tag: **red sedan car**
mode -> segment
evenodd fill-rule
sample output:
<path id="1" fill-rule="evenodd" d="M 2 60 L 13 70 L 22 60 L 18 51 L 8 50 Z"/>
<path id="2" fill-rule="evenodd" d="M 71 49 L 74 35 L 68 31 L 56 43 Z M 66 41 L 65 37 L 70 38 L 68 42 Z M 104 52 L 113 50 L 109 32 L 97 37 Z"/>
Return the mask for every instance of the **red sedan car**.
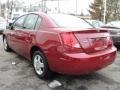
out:
<path id="1" fill-rule="evenodd" d="M 32 62 L 36 74 L 41 78 L 46 78 L 48 77 L 52 74 L 51 71 L 69 75 L 77 75 L 86 74 L 94 72 L 111 64 L 115 60 L 116 54 L 116 49 L 113 45 L 111 38 L 109 34 L 106 30 L 98 30 L 92 27 L 92 26 L 82 19 L 78 18 L 74 16 L 61 14 L 47 14 L 49 15 L 42 13 L 30 13 L 19 17 L 12 25 L 11 23 L 9 30 L 4 31 L 3 37 L 4 49 L 7 51 L 11 50 L 11 49 L 20 55 L 24 56 L 26 58 Z"/>

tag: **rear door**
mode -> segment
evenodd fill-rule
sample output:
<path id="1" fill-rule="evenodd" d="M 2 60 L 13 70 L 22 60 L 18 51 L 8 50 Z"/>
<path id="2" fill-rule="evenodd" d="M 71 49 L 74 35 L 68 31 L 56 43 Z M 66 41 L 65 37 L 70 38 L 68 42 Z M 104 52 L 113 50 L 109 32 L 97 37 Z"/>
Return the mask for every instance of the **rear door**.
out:
<path id="1" fill-rule="evenodd" d="M 23 27 L 24 29 L 17 32 L 19 34 L 17 34 L 19 37 L 17 41 L 20 41 L 18 42 L 20 46 L 20 51 L 22 51 L 22 53 L 21 54 L 27 58 L 29 57 L 30 53 L 30 49 L 34 42 L 35 42 L 35 37 L 37 36 L 35 36 L 37 31 L 39 28 L 39 27 L 41 20 L 40 16 L 36 14 L 28 14 L 26 19 L 25 20 Z"/>

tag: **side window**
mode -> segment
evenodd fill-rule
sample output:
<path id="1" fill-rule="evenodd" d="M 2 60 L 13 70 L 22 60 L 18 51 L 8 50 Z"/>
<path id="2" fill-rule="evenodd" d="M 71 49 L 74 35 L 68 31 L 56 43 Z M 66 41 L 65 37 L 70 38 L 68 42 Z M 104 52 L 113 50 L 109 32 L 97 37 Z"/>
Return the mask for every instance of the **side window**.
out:
<path id="1" fill-rule="evenodd" d="M 31 15 L 28 15 L 25 21 L 24 26 L 25 29 L 34 29 L 38 18 L 38 15 L 33 14 L 29 14 Z"/>
<path id="2" fill-rule="evenodd" d="M 42 19 L 39 17 L 36 23 L 35 29 L 38 30 L 40 26 L 41 22 Z"/>
<path id="3" fill-rule="evenodd" d="M 23 28 L 23 24 L 26 17 L 27 16 L 22 16 L 16 20 L 13 25 L 15 29 L 22 29 Z"/>

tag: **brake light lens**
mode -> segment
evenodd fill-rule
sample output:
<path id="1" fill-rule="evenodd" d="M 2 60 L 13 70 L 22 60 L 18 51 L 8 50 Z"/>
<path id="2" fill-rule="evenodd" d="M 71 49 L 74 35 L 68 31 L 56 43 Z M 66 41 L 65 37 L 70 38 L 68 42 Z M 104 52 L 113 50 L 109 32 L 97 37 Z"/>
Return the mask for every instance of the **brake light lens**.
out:
<path id="1" fill-rule="evenodd" d="M 61 33 L 61 37 L 64 45 L 66 45 L 73 48 L 80 48 L 80 45 L 78 41 L 72 32 L 68 32 L 64 33 Z"/>
<path id="2" fill-rule="evenodd" d="M 120 35 L 120 31 L 118 31 L 117 34 Z"/>
<path id="3" fill-rule="evenodd" d="M 111 36 L 109 36 L 107 37 L 108 43 L 111 47 L 113 45 L 113 41 Z"/>

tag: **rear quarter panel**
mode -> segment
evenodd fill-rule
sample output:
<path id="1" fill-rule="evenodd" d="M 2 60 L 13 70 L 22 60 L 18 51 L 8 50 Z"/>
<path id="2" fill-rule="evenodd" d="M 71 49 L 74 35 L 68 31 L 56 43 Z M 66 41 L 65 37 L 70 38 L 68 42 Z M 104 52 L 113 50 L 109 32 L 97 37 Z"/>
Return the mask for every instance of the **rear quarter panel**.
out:
<path id="1" fill-rule="evenodd" d="M 57 53 L 61 50 L 61 42 L 59 37 L 59 33 L 53 31 L 49 28 L 45 28 L 47 29 L 42 29 L 37 32 L 36 39 L 36 45 L 40 48 L 41 48 L 45 55 L 47 59 L 50 69 L 52 69 L 52 70 L 56 68 L 57 62 L 57 61 L 61 55 L 59 54 L 61 53 Z"/>

